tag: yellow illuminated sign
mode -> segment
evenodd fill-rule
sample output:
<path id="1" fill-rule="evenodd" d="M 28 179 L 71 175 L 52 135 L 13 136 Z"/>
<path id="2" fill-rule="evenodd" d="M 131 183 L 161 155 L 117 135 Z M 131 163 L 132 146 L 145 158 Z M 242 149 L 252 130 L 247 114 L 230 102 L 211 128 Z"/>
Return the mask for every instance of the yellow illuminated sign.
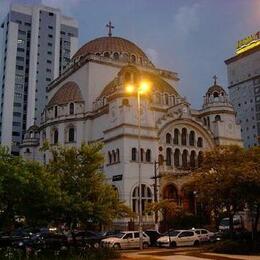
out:
<path id="1" fill-rule="evenodd" d="M 241 53 L 257 46 L 260 45 L 260 31 L 258 31 L 258 32 L 247 37 L 243 39 L 238 41 L 237 44 L 236 50 L 236 54 L 240 54 Z"/>

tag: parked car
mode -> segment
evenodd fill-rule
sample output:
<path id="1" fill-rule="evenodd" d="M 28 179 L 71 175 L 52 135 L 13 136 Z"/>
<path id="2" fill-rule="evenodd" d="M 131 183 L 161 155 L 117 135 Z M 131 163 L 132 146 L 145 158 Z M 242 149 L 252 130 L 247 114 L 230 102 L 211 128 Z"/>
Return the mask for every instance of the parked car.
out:
<path id="1" fill-rule="evenodd" d="M 242 216 L 238 215 L 235 215 L 233 218 L 233 227 L 234 231 L 239 231 L 243 230 L 244 226 L 244 225 L 243 221 Z M 219 228 L 219 232 L 228 232 L 230 228 L 229 218 L 224 218 L 220 221 Z"/>
<path id="2" fill-rule="evenodd" d="M 216 241 L 216 234 L 213 232 L 211 232 L 205 229 L 197 229 L 194 228 L 190 230 L 196 231 L 194 232 L 198 235 L 200 243 L 205 242 L 212 242 Z"/>
<path id="3" fill-rule="evenodd" d="M 68 238 L 69 243 L 71 246 L 92 248 L 99 248 L 101 240 L 105 238 L 106 237 L 101 234 L 99 234 L 92 231 L 86 231 L 82 230 L 84 231 L 78 231 L 74 233 L 71 234 Z"/>
<path id="4" fill-rule="evenodd" d="M 157 240 L 157 245 L 160 247 L 167 247 L 186 246 L 197 246 L 200 244 L 200 240 L 197 234 L 192 230 L 173 230 L 166 233 L 161 237 Z"/>
<path id="5" fill-rule="evenodd" d="M 122 232 L 114 236 L 106 238 L 101 241 L 101 246 L 104 247 L 112 247 L 117 249 L 121 249 L 138 248 L 139 246 L 140 240 L 139 235 L 139 231 L 124 231 L 126 232 Z M 143 233 L 143 248 L 148 248 L 150 244 L 150 239 L 148 235 L 144 232 Z"/>
<path id="6" fill-rule="evenodd" d="M 150 240 L 150 245 L 152 246 L 156 246 L 156 242 L 158 238 L 162 236 L 162 234 L 156 230 L 146 230 L 145 233 L 149 236 Z"/>

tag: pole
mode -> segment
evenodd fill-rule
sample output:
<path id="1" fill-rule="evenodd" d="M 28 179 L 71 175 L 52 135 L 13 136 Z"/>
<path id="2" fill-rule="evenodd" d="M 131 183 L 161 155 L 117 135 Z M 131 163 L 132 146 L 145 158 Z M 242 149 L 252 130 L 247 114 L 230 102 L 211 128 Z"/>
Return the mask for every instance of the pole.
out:
<path id="1" fill-rule="evenodd" d="M 142 209 L 142 188 L 141 169 L 141 116 L 140 91 L 137 91 L 138 112 L 138 173 L 139 191 L 139 242 L 140 250 L 144 249 L 143 248 L 143 228 Z"/>
<path id="2" fill-rule="evenodd" d="M 154 201 L 157 202 L 158 202 L 157 191 L 157 185 L 158 187 L 157 182 L 157 164 L 158 164 L 160 163 L 155 161 L 154 164 L 154 177 L 155 181 L 154 186 Z M 159 230 L 158 221 L 158 212 L 156 209 L 155 214 L 155 230 L 159 231 L 157 230 Z"/>

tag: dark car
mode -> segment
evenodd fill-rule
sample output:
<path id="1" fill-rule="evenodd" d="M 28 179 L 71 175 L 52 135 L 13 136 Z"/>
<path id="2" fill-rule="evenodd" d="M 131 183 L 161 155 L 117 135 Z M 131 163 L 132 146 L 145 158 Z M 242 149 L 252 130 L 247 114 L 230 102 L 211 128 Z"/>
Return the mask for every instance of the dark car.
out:
<path id="1" fill-rule="evenodd" d="M 156 246 L 156 242 L 158 238 L 162 236 L 162 234 L 156 230 L 146 230 L 145 233 L 149 236 L 150 240 L 150 245 L 152 246 Z"/>
<path id="2" fill-rule="evenodd" d="M 71 246 L 87 248 L 99 248 L 101 240 L 105 238 L 102 234 L 99 234 L 92 231 L 86 231 L 85 230 L 81 231 L 73 232 L 68 238 L 69 243 Z"/>

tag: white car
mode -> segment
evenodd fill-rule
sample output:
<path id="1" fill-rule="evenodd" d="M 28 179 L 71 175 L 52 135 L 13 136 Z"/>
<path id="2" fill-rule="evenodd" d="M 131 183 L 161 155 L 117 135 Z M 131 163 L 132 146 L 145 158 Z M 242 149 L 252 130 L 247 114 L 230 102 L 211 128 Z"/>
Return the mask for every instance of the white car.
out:
<path id="1" fill-rule="evenodd" d="M 214 232 L 211 232 L 205 229 L 193 229 L 195 228 L 191 229 L 198 235 L 200 243 L 201 242 L 212 242 L 216 240 L 216 236 Z"/>
<path id="2" fill-rule="evenodd" d="M 157 241 L 157 245 L 160 247 L 167 247 L 186 246 L 197 246 L 200 244 L 200 240 L 197 234 L 192 230 L 171 230 L 173 231 L 169 231 L 169 233 L 165 233 L 164 236 L 160 237 Z"/>
<path id="3" fill-rule="evenodd" d="M 139 246 L 139 231 L 125 231 L 110 237 L 106 238 L 101 241 L 101 246 L 104 247 L 111 247 L 119 249 L 138 248 Z M 150 240 L 149 236 L 145 233 L 143 231 L 143 248 L 148 248 L 150 244 Z"/>

